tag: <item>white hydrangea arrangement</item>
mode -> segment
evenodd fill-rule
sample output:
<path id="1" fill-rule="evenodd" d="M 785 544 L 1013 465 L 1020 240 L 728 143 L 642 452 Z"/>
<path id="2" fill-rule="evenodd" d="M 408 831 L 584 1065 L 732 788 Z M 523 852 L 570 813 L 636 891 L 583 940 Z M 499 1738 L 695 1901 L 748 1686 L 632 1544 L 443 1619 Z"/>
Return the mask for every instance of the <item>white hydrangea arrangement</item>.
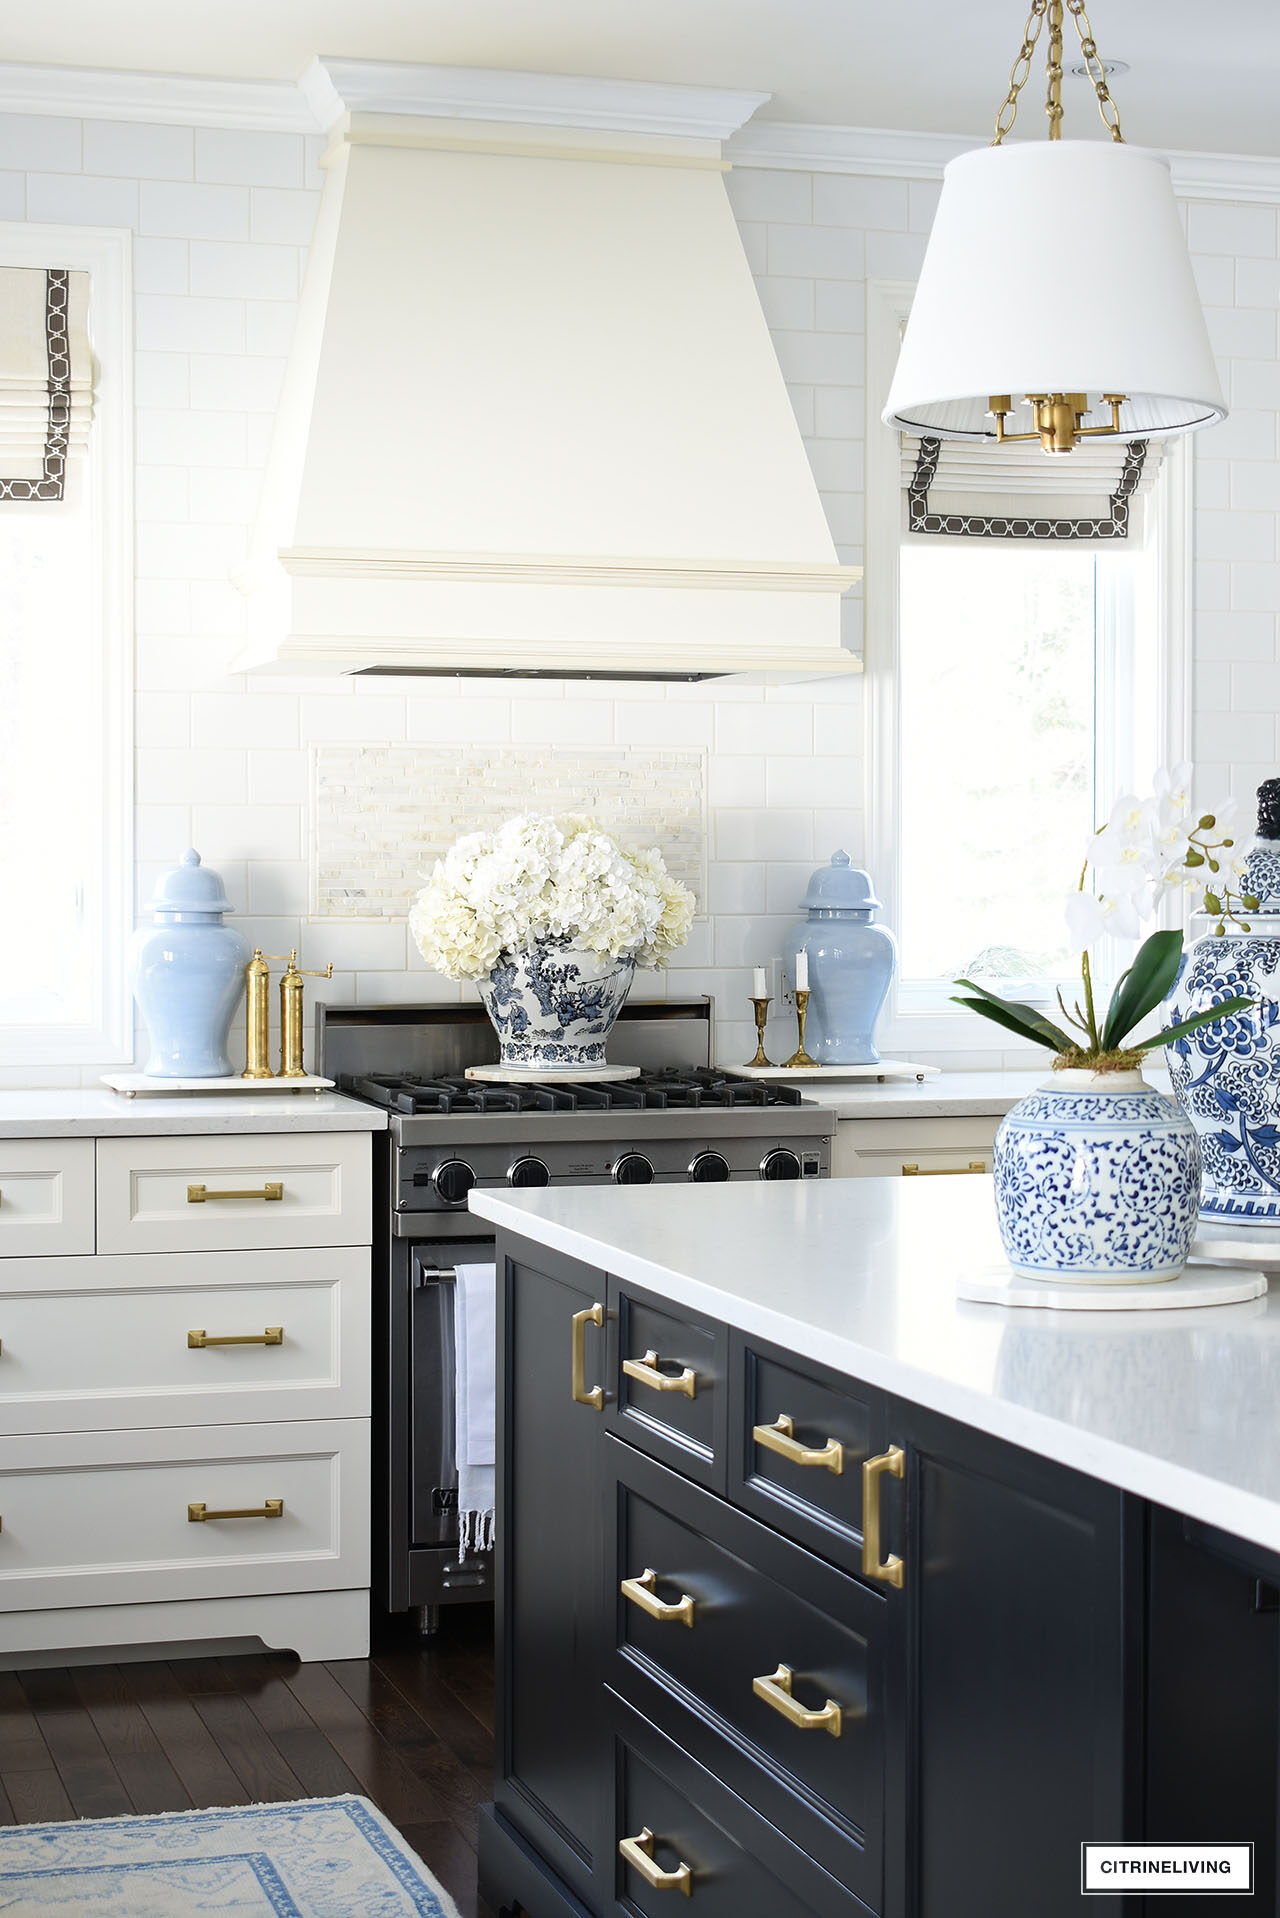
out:
<path id="1" fill-rule="evenodd" d="M 695 902 L 693 893 L 669 874 L 659 850 L 627 851 L 589 817 L 530 814 L 512 818 L 495 830 L 463 835 L 437 864 L 410 911 L 409 927 L 429 967 L 453 979 L 482 980 L 506 957 L 545 939 L 569 939 L 604 957 L 631 958 L 642 968 L 660 967 L 689 937 Z"/>

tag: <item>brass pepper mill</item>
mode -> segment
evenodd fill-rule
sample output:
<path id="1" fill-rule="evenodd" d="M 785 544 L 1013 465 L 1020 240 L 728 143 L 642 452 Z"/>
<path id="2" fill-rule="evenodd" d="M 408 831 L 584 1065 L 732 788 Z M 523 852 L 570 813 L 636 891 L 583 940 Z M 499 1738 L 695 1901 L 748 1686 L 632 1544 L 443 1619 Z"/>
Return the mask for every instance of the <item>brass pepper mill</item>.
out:
<path id="1" fill-rule="evenodd" d="M 275 1077 L 269 1062 L 270 1031 L 269 975 L 271 962 L 285 963 L 285 955 L 266 955 L 256 947 L 245 969 L 247 1026 L 246 1047 L 246 1066 L 241 1076 L 249 1081 Z"/>
<path id="2" fill-rule="evenodd" d="M 280 1021 L 281 1029 L 280 1076 L 286 1078 L 308 1077 L 303 1059 L 304 1017 L 304 978 L 308 976 L 331 979 L 333 975 L 332 961 L 324 971 L 306 971 L 297 967 L 295 950 L 288 957 L 287 967 L 280 980 Z"/>

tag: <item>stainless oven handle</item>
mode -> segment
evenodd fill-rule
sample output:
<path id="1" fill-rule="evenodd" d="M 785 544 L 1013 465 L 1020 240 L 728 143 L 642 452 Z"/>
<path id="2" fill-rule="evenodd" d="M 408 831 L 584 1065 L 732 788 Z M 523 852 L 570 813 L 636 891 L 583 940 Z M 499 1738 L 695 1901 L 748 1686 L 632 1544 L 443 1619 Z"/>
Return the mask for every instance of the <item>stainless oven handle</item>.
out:
<path id="1" fill-rule="evenodd" d="M 452 1266 L 419 1266 L 417 1270 L 417 1284 L 419 1289 L 436 1282 L 452 1282 L 456 1280 L 456 1269 Z"/>

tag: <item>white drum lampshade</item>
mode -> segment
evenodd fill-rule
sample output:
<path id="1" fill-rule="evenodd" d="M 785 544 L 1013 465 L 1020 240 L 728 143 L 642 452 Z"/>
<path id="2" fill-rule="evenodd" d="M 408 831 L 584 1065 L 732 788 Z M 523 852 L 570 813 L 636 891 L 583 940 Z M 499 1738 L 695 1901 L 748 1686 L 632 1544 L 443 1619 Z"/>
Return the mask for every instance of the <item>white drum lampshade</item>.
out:
<path id="1" fill-rule="evenodd" d="M 1052 140 L 974 150 L 950 162 L 883 419 L 909 433 L 994 442 L 997 422 L 989 416 L 992 396 L 1011 395 L 1010 434 L 1034 426 L 1025 394 L 1087 394 L 1091 410 L 1081 424 L 1105 428 L 1113 416 L 1102 395 L 1125 395 L 1119 416 L 1121 437 L 1164 437 L 1216 423 L 1226 412 L 1166 161 L 1157 155 L 1116 142 Z"/>

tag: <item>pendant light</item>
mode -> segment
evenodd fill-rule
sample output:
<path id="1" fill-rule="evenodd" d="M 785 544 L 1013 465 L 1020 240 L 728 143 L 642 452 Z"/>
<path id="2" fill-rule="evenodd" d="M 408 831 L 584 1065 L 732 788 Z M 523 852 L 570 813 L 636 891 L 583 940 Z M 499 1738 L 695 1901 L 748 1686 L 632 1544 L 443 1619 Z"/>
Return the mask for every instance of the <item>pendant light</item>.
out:
<path id="1" fill-rule="evenodd" d="M 1061 140 L 1063 0 L 1034 0 L 991 146 L 962 155 L 949 164 L 883 419 L 908 433 L 994 444 L 1038 439 L 1046 454 L 1068 454 L 1085 439 L 1166 437 L 1216 423 L 1226 412 L 1165 158 L 1125 144 L 1082 0 L 1067 0 L 1110 141 Z M 1048 20 L 1048 141 L 1005 145 L 1046 16 Z"/>

